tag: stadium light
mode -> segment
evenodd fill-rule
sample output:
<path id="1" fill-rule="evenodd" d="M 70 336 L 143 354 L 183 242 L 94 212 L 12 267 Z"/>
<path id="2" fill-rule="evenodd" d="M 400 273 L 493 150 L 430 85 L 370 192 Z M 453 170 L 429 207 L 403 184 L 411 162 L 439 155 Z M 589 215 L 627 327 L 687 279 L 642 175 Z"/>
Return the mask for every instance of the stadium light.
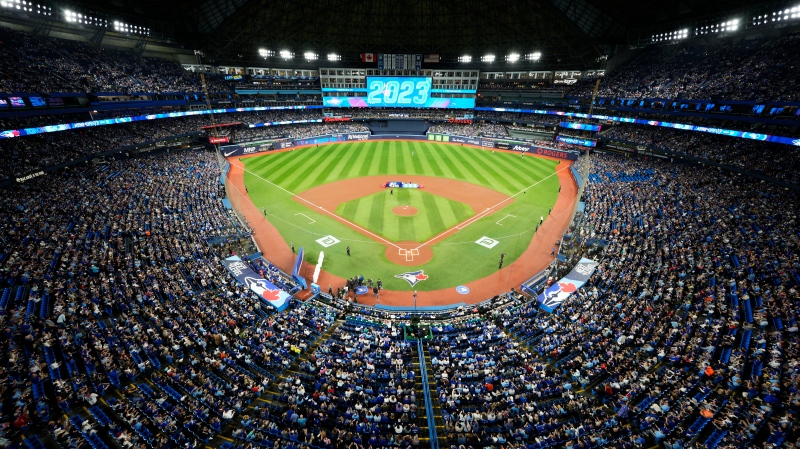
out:
<path id="1" fill-rule="evenodd" d="M 472 61 L 472 57 L 469 55 L 458 56 L 458 62 L 463 63 L 469 63 Z"/>
<path id="2" fill-rule="evenodd" d="M 291 51 L 287 50 L 281 50 L 279 53 L 280 57 L 287 60 L 290 59 L 291 59 L 295 56 L 294 55 Z"/>
<path id="3" fill-rule="evenodd" d="M 520 60 L 520 55 L 517 53 L 511 53 L 506 57 L 506 61 L 510 63 L 514 63 Z"/>
<path id="4" fill-rule="evenodd" d="M 308 51 L 304 53 L 304 58 L 308 61 L 314 61 L 318 59 L 318 55 L 316 53 L 309 51 Z"/>
<path id="5" fill-rule="evenodd" d="M 529 61 L 539 61 L 541 58 L 541 52 L 534 52 L 527 55 L 526 54 L 526 59 Z"/>
<path id="6" fill-rule="evenodd" d="M 261 48 L 258 51 L 260 56 L 264 58 L 267 58 L 275 55 L 275 52 L 272 50 Z"/>
<path id="7" fill-rule="evenodd" d="M 493 63 L 495 60 L 495 55 L 491 54 L 487 54 L 481 57 L 481 61 L 487 63 Z"/>
<path id="8" fill-rule="evenodd" d="M 695 35 L 705 35 L 705 34 L 730 32 L 739 30 L 740 26 L 740 19 L 736 18 L 723 22 L 699 27 L 695 29 Z"/>
<path id="9" fill-rule="evenodd" d="M 335 53 L 329 53 L 327 56 L 327 60 L 330 61 L 339 61 L 341 60 L 341 56 Z"/>

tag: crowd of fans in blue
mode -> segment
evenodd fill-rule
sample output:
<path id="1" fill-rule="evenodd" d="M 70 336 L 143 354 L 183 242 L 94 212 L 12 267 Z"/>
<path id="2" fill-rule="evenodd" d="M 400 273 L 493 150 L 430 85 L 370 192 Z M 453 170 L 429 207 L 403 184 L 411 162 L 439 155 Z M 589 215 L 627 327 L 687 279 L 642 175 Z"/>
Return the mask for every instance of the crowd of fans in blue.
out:
<path id="1" fill-rule="evenodd" d="M 601 262 L 589 282 L 550 314 L 540 310 L 535 299 L 514 293 L 480 307 L 422 317 L 432 330 L 422 358 L 402 327 L 411 317 L 324 299 L 292 303 L 279 313 L 226 272 L 219 260 L 240 253 L 252 230 L 221 202 L 225 195 L 216 154 L 209 150 L 175 150 L 62 169 L 4 189 L 0 199 L 0 448 L 135 448 L 322 449 L 414 448 L 429 445 L 420 363 L 426 365 L 440 443 L 450 449 L 637 448 L 790 448 L 800 446 L 800 341 L 797 324 L 800 295 L 798 201 L 795 192 L 723 171 L 684 162 L 596 153 L 577 162 L 586 169 L 585 209 L 560 246 L 568 261 L 556 273 L 586 254 Z M 737 42 L 710 50 L 696 46 L 656 49 L 631 64 L 630 73 L 608 78 L 608 95 L 726 95 L 732 98 L 762 98 L 775 77 L 751 78 L 794 53 L 796 35 L 770 41 Z M 186 89 L 197 85 L 179 67 L 157 61 L 136 61 L 128 56 L 3 29 L 0 53 L 11 62 L 0 72 L 0 90 Z M 3 140 L 3 178 L 127 145 L 198 131 L 209 119 L 193 117 L 109 126 Z M 768 151 L 757 142 L 626 125 L 613 128 L 605 137 L 648 144 L 752 170 L 796 184 L 800 183 L 793 151 Z M 364 130 L 364 124 L 343 122 L 247 129 L 234 138 L 295 137 Z M 258 123 L 322 117 L 293 111 L 225 115 L 226 122 Z M 433 129 L 465 135 L 506 134 L 504 124 L 441 124 Z M 246 260 L 257 273 L 289 292 L 296 286 L 267 260 Z M 741 69 L 709 69 L 707 61 L 732 61 L 733 55 L 746 55 Z M 381 117 L 431 118 L 432 112 L 379 111 Z M 504 120 L 524 117 L 514 113 L 489 113 L 483 118 Z M 777 91 L 781 99 L 792 99 L 792 92 Z M 780 64 L 776 76 L 792 76 Z M 697 63 L 690 70 L 681 67 L 688 59 Z"/>
<path id="2" fill-rule="evenodd" d="M 602 263 L 586 285 L 551 314 L 541 311 L 534 300 L 518 295 L 475 313 L 434 320 L 424 362 L 416 356 L 416 342 L 405 341 L 401 318 L 322 301 L 295 302 L 279 313 L 230 277 L 219 262 L 231 249 L 209 243 L 216 238 L 249 232 L 220 201 L 224 195 L 214 152 L 188 150 L 122 160 L 88 170 L 65 169 L 8 189 L 3 196 L 1 321 L 4 329 L 0 368 L 3 446 L 17 447 L 23 434 L 29 447 L 51 440 L 63 447 L 197 447 L 223 443 L 230 447 L 317 448 L 417 447 L 428 443 L 418 363 L 428 363 L 432 398 L 441 419 L 440 439 L 455 448 L 640 447 L 655 444 L 671 449 L 694 447 L 794 446 L 799 397 L 797 227 L 794 195 L 756 181 L 689 165 L 597 154 L 580 165 L 589 165 L 585 212 L 561 250 L 568 255 L 594 254 Z M 294 286 L 265 260 L 256 260 L 252 268 L 287 290 Z M 602 252 L 586 243 L 600 240 L 608 244 Z"/>
<path id="3" fill-rule="evenodd" d="M 716 43 L 703 42 L 691 42 L 681 45 L 652 45 L 630 62 L 616 69 L 604 78 L 597 93 L 598 97 L 623 98 L 703 99 L 718 98 L 732 100 L 773 100 L 798 101 L 797 91 L 794 87 L 797 83 L 797 74 L 793 67 L 800 53 L 800 34 L 795 32 L 777 37 L 766 37 L 730 39 Z M 574 86 L 567 94 L 575 96 L 591 96 L 595 86 L 595 81 L 587 81 Z"/>

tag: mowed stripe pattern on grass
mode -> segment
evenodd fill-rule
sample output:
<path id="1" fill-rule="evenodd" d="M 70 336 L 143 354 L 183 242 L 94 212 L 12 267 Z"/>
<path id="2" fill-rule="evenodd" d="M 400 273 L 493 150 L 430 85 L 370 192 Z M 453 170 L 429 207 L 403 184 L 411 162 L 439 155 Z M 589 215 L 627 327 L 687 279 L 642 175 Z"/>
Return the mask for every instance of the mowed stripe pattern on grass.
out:
<path id="1" fill-rule="evenodd" d="M 389 262 L 384 245 L 303 202 L 293 199 L 295 193 L 302 197 L 305 190 L 337 181 L 369 175 L 380 175 L 380 181 L 412 181 L 414 175 L 448 178 L 480 185 L 510 196 L 519 193 L 501 212 L 477 219 L 467 227 L 452 233 L 432 245 L 434 259 L 421 266 L 430 277 L 413 289 L 432 290 L 464 284 L 495 272 L 500 253 L 506 253 L 505 264 L 511 264 L 525 250 L 533 235 L 540 216 L 546 216 L 557 198 L 559 182 L 553 171 L 563 168 L 552 160 L 443 143 L 420 141 L 370 141 L 327 145 L 290 151 L 268 153 L 236 162 L 245 165 L 244 181 L 252 201 L 278 230 L 286 242 L 306 247 L 306 262 L 316 264 L 319 250 L 325 252 L 325 271 L 344 278 L 360 273 L 382 279 L 388 290 L 408 290 L 408 282 L 393 277 L 409 269 Z M 449 215 L 455 215 L 454 225 L 463 222 L 469 215 L 460 215 L 459 209 L 440 204 L 433 198 L 421 198 L 420 210 L 438 211 L 426 217 L 392 217 L 393 224 L 386 215 L 391 209 L 383 198 L 383 206 L 372 204 L 347 204 L 342 211 L 333 212 L 377 234 L 374 227 L 382 227 L 388 241 L 427 241 L 425 235 L 435 236 L 439 220 L 444 227 Z M 342 242 L 324 249 L 316 240 L 326 235 L 332 235 Z M 475 244 L 483 235 L 501 242 L 491 249 Z M 347 246 L 351 246 L 352 256 L 348 257 L 343 250 Z M 495 223 L 506 216 L 501 225 Z"/>
<path id="2" fill-rule="evenodd" d="M 418 190 L 406 189 L 394 189 L 394 195 L 388 190 L 356 199 L 342 204 L 337 209 L 337 214 L 384 237 L 389 240 L 397 242 L 406 241 L 422 242 L 465 220 L 475 214 L 469 205 Z M 398 216 L 391 211 L 397 206 L 410 206 L 419 210 L 416 216 Z"/>
<path id="3" fill-rule="evenodd" d="M 434 176 L 460 180 L 484 186 L 511 195 L 552 173 L 552 163 L 546 160 L 532 157 L 520 157 L 518 161 L 510 161 L 508 157 L 499 157 L 490 150 L 480 150 L 466 151 L 457 145 L 422 142 L 394 141 L 385 142 L 371 141 L 329 145 L 297 152 L 289 151 L 247 161 L 247 169 L 294 193 L 299 193 L 307 189 L 339 180 L 379 174 L 393 175 L 412 174 Z"/>

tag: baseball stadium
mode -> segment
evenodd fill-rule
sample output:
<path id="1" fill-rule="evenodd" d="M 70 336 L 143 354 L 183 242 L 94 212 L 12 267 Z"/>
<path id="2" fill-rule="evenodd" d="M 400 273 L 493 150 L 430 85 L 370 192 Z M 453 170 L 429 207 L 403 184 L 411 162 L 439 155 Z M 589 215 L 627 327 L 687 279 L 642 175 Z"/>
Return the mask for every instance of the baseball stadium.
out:
<path id="1" fill-rule="evenodd" d="M 0 329 L 0 449 L 665 449 L 794 448 L 800 446 L 800 222 L 800 71 L 800 5 L 790 1 L 624 2 L 619 0 L 369 1 L 141 0 L 0 0 Z"/>

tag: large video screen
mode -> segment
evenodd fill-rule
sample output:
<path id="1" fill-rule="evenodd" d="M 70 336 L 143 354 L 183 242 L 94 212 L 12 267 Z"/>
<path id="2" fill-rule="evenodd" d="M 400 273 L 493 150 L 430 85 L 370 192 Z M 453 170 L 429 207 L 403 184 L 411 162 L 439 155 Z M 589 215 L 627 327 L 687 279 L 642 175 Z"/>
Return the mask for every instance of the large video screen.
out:
<path id="1" fill-rule="evenodd" d="M 475 98 L 440 98 L 431 96 L 432 88 L 432 77 L 367 77 L 366 84 L 366 97 L 356 96 L 351 97 L 329 96 L 323 96 L 323 106 L 328 107 L 355 107 L 364 108 L 368 107 L 415 108 L 459 108 L 464 109 L 475 108 Z"/>

